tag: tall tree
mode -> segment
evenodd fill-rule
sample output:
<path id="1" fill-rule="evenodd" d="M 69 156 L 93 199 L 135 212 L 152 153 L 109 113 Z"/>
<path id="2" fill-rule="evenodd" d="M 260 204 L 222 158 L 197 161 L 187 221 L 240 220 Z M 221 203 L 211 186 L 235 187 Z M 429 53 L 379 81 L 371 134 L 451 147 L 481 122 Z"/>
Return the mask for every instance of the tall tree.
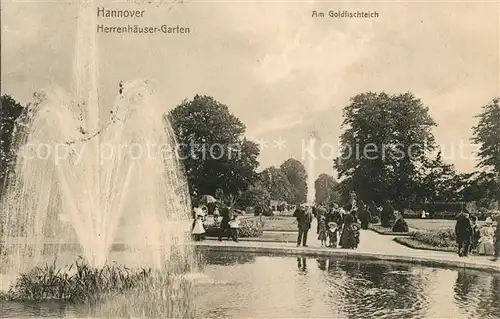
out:
<path id="1" fill-rule="evenodd" d="M 25 108 L 21 104 L 8 95 L 2 95 L 0 98 L 0 198 L 3 191 L 4 183 L 11 165 L 15 159 L 14 152 L 12 148 L 13 138 L 13 134 L 16 122 Z"/>
<path id="2" fill-rule="evenodd" d="M 263 184 L 258 182 L 253 185 L 250 185 L 247 190 L 242 193 L 239 203 L 242 207 L 246 207 L 251 206 L 258 210 L 259 212 L 263 213 L 268 210 L 271 198 L 271 195 Z"/>
<path id="3" fill-rule="evenodd" d="M 431 129 L 436 125 L 428 112 L 428 108 L 410 93 L 395 95 L 389 95 L 385 93 L 363 93 L 353 97 L 343 111 L 344 120 L 342 126 L 346 129 L 340 138 L 342 149 L 341 155 L 334 165 L 342 179 L 348 178 L 350 186 L 361 198 L 364 202 L 392 200 L 399 206 L 408 206 L 408 198 L 415 197 L 415 191 L 417 184 L 418 168 L 425 157 L 425 152 L 435 148 L 434 138 Z M 344 191 L 350 191 L 344 187 Z"/>
<path id="4" fill-rule="evenodd" d="M 307 199 L 307 173 L 305 168 L 303 164 L 299 161 L 295 159 L 291 158 L 283 163 L 280 167 L 283 172 L 286 176 L 293 188 L 293 204 L 299 204 L 304 203 Z"/>
<path id="5" fill-rule="evenodd" d="M 330 175 L 324 173 L 319 175 L 315 182 L 315 202 L 318 204 L 323 204 L 327 205 L 338 201 L 337 191 L 337 183 L 334 177 Z"/>
<path id="6" fill-rule="evenodd" d="M 419 184 L 417 189 L 418 197 L 421 199 L 425 199 L 428 201 L 454 201 L 459 200 L 459 192 L 461 185 L 460 177 L 456 172 L 453 164 L 446 164 L 443 160 L 441 151 L 439 151 L 435 158 L 425 158 L 420 169 L 420 173 L 418 178 Z"/>
<path id="7" fill-rule="evenodd" d="M 294 201 L 294 192 L 293 187 L 289 181 L 286 174 L 279 168 L 273 166 L 265 169 L 259 175 L 259 180 L 261 184 L 265 186 L 270 195 L 273 200 L 285 201 L 289 203 Z"/>
<path id="8" fill-rule="evenodd" d="M 179 152 L 185 166 L 190 189 L 192 195 L 214 194 L 217 189 L 222 190 L 224 194 L 231 194 L 236 195 L 245 190 L 256 181 L 257 176 L 255 171 L 258 166 L 257 158 L 259 153 L 258 145 L 246 139 L 244 135 L 246 129 L 244 124 L 230 112 L 228 107 L 209 96 L 196 95 L 191 101 L 184 101 L 169 113 L 169 118 L 171 122 L 179 144 Z"/>
<path id="9" fill-rule="evenodd" d="M 495 98 L 488 104 L 482 107 L 482 110 L 480 114 L 476 116 L 479 120 L 478 124 L 473 129 L 473 136 L 472 141 L 479 145 L 479 153 L 478 151 L 479 160 L 477 164 L 478 168 L 484 169 L 486 172 L 490 172 L 496 175 L 496 180 L 494 192 L 496 195 L 496 200 L 500 201 L 500 113 L 499 98 Z"/>

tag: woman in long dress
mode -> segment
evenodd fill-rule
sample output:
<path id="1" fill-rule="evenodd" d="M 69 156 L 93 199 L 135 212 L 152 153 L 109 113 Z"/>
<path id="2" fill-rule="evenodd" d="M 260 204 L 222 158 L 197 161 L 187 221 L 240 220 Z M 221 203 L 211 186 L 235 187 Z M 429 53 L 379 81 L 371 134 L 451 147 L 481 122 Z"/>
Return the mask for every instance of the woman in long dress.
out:
<path id="1" fill-rule="evenodd" d="M 203 239 L 203 235 L 205 234 L 205 229 L 203 224 L 204 214 L 202 213 L 198 213 L 196 217 L 195 223 L 193 228 L 192 233 L 194 237 L 195 241 L 199 241 Z"/>
<path id="2" fill-rule="evenodd" d="M 343 230 L 340 238 L 340 242 L 339 243 L 342 248 L 351 249 L 356 248 L 359 242 L 359 241 L 356 237 L 356 229 L 358 224 L 357 224 L 354 216 L 350 213 L 345 215 L 344 220 Z"/>
<path id="3" fill-rule="evenodd" d="M 491 223 L 488 223 L 488 224 L 480 229 L 480 237 L 479 239 L 477 248 L 478 254 L 483 255 L 493 255 L 494 253 L 494 239 L 495 233 Z"/>

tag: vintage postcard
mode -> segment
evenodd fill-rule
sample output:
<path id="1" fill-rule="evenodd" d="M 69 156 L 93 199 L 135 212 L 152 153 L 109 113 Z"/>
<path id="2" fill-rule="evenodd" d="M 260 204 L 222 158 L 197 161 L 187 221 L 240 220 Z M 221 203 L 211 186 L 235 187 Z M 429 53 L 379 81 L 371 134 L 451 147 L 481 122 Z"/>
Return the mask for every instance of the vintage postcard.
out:
<path id="1" fill-rule="evenodd" d="M 498 318 L 500 314 L 500 4 L 495 1 L 464 1 L 150 0 L 1 0 L 0 209 L 0 318 L 434 318 Z"/>

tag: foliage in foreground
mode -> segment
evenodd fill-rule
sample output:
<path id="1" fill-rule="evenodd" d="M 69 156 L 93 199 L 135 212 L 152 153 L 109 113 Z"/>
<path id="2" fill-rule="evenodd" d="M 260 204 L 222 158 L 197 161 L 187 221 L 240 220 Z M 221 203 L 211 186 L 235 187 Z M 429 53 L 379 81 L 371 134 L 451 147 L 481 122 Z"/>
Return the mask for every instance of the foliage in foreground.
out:
<path id="1" fill-rule="evenodd" d="M 68 269 L 57 269 L 54 264 L 36 268 L 29 272 L 20 276 L 4 297 L 8 300 L 25 302 L 26 301 L 38 301 L 55 300 L 69 303 L 77 306 L 76 310 L 84 316 L 121 318 L 130 317 L 155 318 L 194 318 L 194 308 L 192 304 L 191 282 L 182 275 L 169 275 L 142 268 L 132 270 L 126 267 L 115 264 L 99 269 L 93 268 L 81 261 L 77 261 Z"/>
<path id="2" fill-rule="evenodd" d="M 77 261 L 66 271 L 63 269 L 57 269 L 55 263 L 41 267 L 37 267 L 25 274 L 21 274 L 17 280 L 10 288 L 8 294 L 8 298 L 12 300 L 25 301 L 58 300 L 67 301 L 71 303 L 84 303 L 97 301 L 103 299 L 106 295 L 111 294 L 122 293 L 143 284 L 145 280 L 151 276 L 151 269 L 136 269 L 132 270 L 122 266 L 116 265 L 106 266 L 101 269 L 93 268 L 81 261 Z"/>

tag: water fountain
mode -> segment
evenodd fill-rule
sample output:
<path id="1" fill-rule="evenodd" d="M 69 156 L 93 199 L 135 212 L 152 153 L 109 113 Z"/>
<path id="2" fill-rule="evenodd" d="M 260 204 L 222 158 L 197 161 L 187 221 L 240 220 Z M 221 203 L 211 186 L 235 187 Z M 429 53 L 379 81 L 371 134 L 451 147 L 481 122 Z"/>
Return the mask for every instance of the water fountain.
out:
<path id="1" fill-rule="evenodd" d="M 121 84 L 113 109 L 104 112 L 99 100 L 95 13 L 96 7 L 93 1 L 85 1 L 79 10 L 75 65 L 75 93 L 69 96 L 60 88 L 53 88 L 40 95 L 22 117 L 20 129 L 16 133 L 16 146 L 19 150 L 14 177 L 7 186 L 7 192 L 0 206 L 0 225 L 4 225 L 1 240 L 0 270 L 14 275 L 25 272 L 50 260 L 81 257 L 92 267 L 99 268 L 115 260 L 126 266 L 136 266 L 160 269 L 166 265 L 182 268 L 193 261 L 193 253 L 187 244 L 186 230 L 177 224 L 190 219 L 190 205 L 187 184 L 180 164 L 175 154 L 175 139 L 169 123 L 163 115 L 164 110 L 155 98 L 156 88 L 149 81 L 137 80 Z M 121 246 L 119 254 L 113 256 L 113 246 Z"/>
<path id="2" fill-rule="evenodd" d="M 307 201 L 308 205 L 314 206 L 315 200 L 315 174 L 314 170 L 315 152 L 315 145 L 317 138 L 316 133 L 312 132 L 309 137 L 309 144 L 308 142 L 309 151 L 313 153 L 308 155 L 306 160 L 307 178 Z"/>

